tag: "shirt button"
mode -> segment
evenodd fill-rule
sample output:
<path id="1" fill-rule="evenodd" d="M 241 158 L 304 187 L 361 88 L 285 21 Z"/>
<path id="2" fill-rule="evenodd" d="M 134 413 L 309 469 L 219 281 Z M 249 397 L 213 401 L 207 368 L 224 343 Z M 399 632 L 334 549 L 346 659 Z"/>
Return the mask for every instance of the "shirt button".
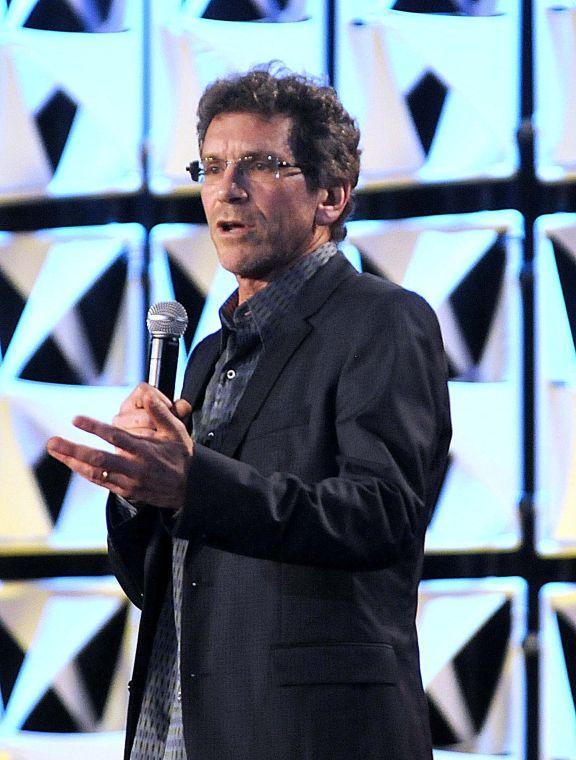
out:
<path id="1" fill-rule="evenodd" d="M 226 376 L 228 380 L 231 380 L 235 378 L 236 376 L 236 372 L 234 369 L 230 369 L 226 372 Z"/>
<path id="2" fill-rule="evenodd" d="M 197 585 L 198 585 L 196 581 L 192 581 L 191 586 L 193 587 L 197 587 Z"/>
<path id="3" fill-rule="evenodd" d="M 181 691 L 182 690 L 178 689 L 177 695 L 177 699 L 180 703 L 182 696 Z"/>
<path id="4" fill-rule="evenodd" d="M 196 674 L 195 673 L 191 673 L 190 676 L 192 678 L 196 678 Z"/>
<path id="5" fill-rule="evenodd" d="M 209 431 L 207 434 L 207 438 L 209 439 L 213 439 L 215 435 L 216 434 L 212 431 Z"/>

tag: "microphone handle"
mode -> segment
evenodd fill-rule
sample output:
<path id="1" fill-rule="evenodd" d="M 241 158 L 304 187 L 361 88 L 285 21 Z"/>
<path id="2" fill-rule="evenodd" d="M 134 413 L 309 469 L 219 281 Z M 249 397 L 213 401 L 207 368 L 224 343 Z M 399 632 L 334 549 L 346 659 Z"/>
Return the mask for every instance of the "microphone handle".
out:
<path id="1" fill-rule="evenodd" d="M 172 336 L 166 336 L 158 337 L 152 336 L 150 341 L 148 363 L 148 376 L 147 380 L 149 384 L 157 388 L 166 396 L 173 401 L 175 387 L 176 373 L 179 350 L 179 338 Z"/>

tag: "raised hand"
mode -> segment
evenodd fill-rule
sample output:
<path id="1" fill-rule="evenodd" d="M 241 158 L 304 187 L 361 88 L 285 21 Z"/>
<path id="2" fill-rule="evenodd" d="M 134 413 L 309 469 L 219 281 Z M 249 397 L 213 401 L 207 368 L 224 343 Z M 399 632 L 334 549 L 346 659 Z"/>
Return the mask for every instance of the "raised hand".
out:
<path id="1" fill-rule="evenodd" d="M 58 437 L 50 438 L 47 447 L 48 453 L 88 480 L 104 487 L 113 493 L 134 502 L 141 502 L 175 511 L 182 507 L 186 490 L 188 466 L 193 453 L 193 444 L 185 424 L 191 410 L 189 403 L 181 399 L 173 404 L 157 390 L 142 383 L 124 402 L 112 425 L 81 415 L 72 421 L 75 426 L 102 439 L 115 447 L 114 453 L 94 448 Z"/>

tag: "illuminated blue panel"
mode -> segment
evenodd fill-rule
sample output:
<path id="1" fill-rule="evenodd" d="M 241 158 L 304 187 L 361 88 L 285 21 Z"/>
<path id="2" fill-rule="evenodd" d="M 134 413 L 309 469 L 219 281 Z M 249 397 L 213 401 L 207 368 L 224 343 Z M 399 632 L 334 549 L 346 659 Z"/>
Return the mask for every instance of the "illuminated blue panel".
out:
<path id="1" fill-rule="evenodd" d="M 362 130 L 363 164 L 361 186 L 369 187 L 511 177 L 518 167 L 516 132 L 519 120 L 519 31 L 518 2 L 491 4 L 492 14 L 485 16 L 416 13 L 393 10 L 399 3 L 366 2 L 359 4 L 340 1 L 337 8 L 336 86 L 347 108 L 357 119 Z"/>

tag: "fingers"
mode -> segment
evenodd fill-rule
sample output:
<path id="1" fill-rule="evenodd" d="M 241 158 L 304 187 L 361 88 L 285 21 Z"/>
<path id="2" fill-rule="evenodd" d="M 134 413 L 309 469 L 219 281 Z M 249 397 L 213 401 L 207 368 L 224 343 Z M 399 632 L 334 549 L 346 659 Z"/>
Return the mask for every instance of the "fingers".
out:
<path id="1" fill-rule="evenodd" d="M 73 419 L 74 426 L 82 430 L 98 437 L 117 448 L 132 454 L 138 453 L 141 449 L 142 441 L 135 435 L 119 428 L 89 417 L 83 416 L 78 416 Z"/>
<path id="2" fill-rule="evenodd" d="M 112 421 L 113 426 L 140 437 L 159 438 L 163 439 L 174 434 L 174 425 L 168 416 L 162 413 L 162 409 L 170 411 L 172 415 L 187 427 L 191 411 L 191 406 L 186 400 L 180 399 L 173 403 L 168 400 L 161 392 L 145 383 L 141 383 L 122 404 L 119 412 Z M 179 436 L 182 431 L 178 430 Z"/>
<path id="3" fill-rule="evenodd" d="M 140 437 L 124 430 L 88 417 L 78 416 L 72 421 L 76 427 L 99 438 L 115 447 L 115 452 L 105 451 L 57 437 L 48 440 L 47 449 L 49 454 L 89 481 L 104 487 L 113 493 L 133 501 L 140 501 L 167 509 L 180 509 L 185 495 L 189 460 L 193 453 L 193 443 L 183 424 L 163 402 L 154 399 L 147 401 L 148 408 L 147 413 L 154 417 L 160 430 L 172 430 L 171 434 L 166 434 L 161 438 Z"/>
<path id="4" fill-rule="evenodd" d="M 136 410 L 138 411 L 121 412 L 114 417 L 112 421 L 113 426 L 124 430 L 138 436 L 149 436 L 153 437 L 156 430 L 156 425 L 150 414 L 144 410 Z"/>
<path id="5" fill-rule="evenodd" d="M 189 440 L 189 435 L 187 429 L 177 413 L 181 408 L 186 412 L 190 405 L 185 402 L 177 407 L 175 404 L 168 408 L 163 404 L 158 402 L 155 398 L 148 398 L 146 401 L 146 409 L 150 414 L 156 429 L 160 437 L 166 440 Z"/>
<path id="6" fill-rule="evenodd" d="M 47 444 L 47 450 L 49 454 L 83 477 L 93 482 L 106 487 L 125 487 L 130 480 L 134 477 L 136 468 L 130 460 L 114 454 L 75 443 L 59 437 L 52 437 Z M 113 472 L 115 477 L 114 483 L 111 476 Z"/>
<path id="7" fill-rule="evenodd" d="M 121 405 L 120 410 L 120 414 L 126 414 L 136 410 L 145 408 L 147 399 L 154 398 L 169 408 L 172 406 L 172 402 L 162 393 L 157 389 L 147 383 L 142 382 L 134 389 Z"/>
<path id="8" fill-rule="evenodd" d="M 191 411 L 190 403 L 181 399 L 174 403 L 156 389 L 142 382 L 123 403 L 118 414 L 111 425 L 86 416 L 78 416 L 72 421 L 76 428 L 96 436 L 113 447 L 115 451 L 106 451 L 56 437 L 48 440 L 47 449 L 49 454 L 89 481 L 104 487 L 113 493 L 135 501 L 141 501 L 170 509 L 180 509 L 184 497 L 189 458 L 193 453 L 193 443 L 186 427 Z"/>

